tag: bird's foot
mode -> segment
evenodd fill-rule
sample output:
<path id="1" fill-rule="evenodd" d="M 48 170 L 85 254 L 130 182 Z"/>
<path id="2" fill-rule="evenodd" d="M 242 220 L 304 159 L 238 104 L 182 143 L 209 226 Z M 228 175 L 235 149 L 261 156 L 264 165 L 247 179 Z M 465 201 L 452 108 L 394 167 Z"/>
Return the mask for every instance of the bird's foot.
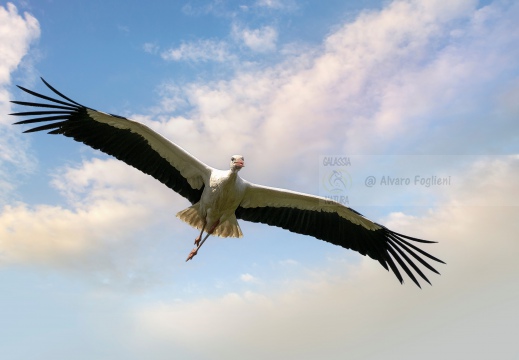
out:
<path id="1" fill-rule="evenodd" d="M 201 240 L 201 236 L 199 236 L 195 239 L 194 244 L 196 247 L 200 247 L 199 246 Z"/>
<path id="2" fill-rule="evenodd" d="M 198 248 L 199 247 L 195 248 L 190 252 L 190 253 L 186 260 L 186 262 L 190 260 L 197 254 Z"/>

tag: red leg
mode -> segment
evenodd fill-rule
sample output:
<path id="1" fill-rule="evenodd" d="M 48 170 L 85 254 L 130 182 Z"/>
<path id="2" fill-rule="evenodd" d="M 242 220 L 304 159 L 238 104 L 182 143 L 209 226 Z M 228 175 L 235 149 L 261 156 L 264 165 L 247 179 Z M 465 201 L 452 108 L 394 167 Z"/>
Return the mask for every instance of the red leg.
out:
<path id="1" fill-rule="evenodd" d="M 219 224 L 219 220 L 217 220 L 206 234 L 206 235 L 202 241 L 200 241 L 200 238 L 202 234 L 203 230 L 202 231 L 199 236 L 195 241 L 195 245 L 197 245 L 197 247 L 192 250 L 188 256 L 186 260 L 186 262 L 192 259 L 197 253 L 200 248 L 203 244 L 216 228 Z"/>
<path id="2" fill-rule="evenodd" d="M 194 244 L 194 245 L 198 247 L 201 240 L 201 237 L 205 228 L 206 224 L 204 221 L 204 224 L 198 237 L 195 239 Z"/>

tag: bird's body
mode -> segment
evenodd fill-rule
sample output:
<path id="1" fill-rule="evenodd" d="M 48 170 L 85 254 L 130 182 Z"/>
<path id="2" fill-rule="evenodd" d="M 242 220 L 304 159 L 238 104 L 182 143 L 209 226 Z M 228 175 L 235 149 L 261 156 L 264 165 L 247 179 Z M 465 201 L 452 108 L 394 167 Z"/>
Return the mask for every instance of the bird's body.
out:
<path id="1" fill-rule="evenodd" d="M 178 213 L 177 217 L 194 227 L 201 230 L 204 226 L 211 228 L 214 224 L 218 223 L 217 227 L 213 230 L 212 234 L 217 236 L 226 237 L 242 237 L 243 235 L 236 218 L 235 211 L 242 201 L 245 189 L 245 183 L 239 176 L 236 171 L 231 170 L 225 171 L 212 169 L 208 182 L 204 187 L 200 200 L 188 208 Z"/>
<path id="2" fill-rule="evenodd" d="M 396 263 L 419 286 L 415 273 L 428 282 L 427 278 L 411 257 L 428 270 L 439 273 L 421 257 L 444 263 L 411 243 L 433 243 L 397 233 L 373 222 L 354 210 L 336 202 L 318 196 L 254 184 L 241 178 L 238 173 L 244 166 L 244 156 L 234 155 L 231 159 L 230 170 L 217 170 L 207 165 L 145 125 L 120 116 L 109 114 L 86 107 L 70 99 L 59 92 L 42 79 L 51 90 L 66 101 L 49 97 L 21 87 L 26 92 L 52 103 L 41 103 L 12 101 L 18 105 L 51 109 L 39 111 L 20 112 L 11 115 L 38 117 L 16 122 L 21 124 L 46 123 L 24 132 L 48 130 L 50 134 L 62 134 L 109 154 L 155 178 L 190 201 L 192 205 L 176 214 L 180 219 L 201 231 L 195 242 L 197 246 L 190 254 L 187 260 L 192 259 L 209 235 L 228 237 L 241 237 L 242 233 L 237 219 L 263 223 L 306 235 L 353 250 L 377 260 L 387 270 L 391 269 L 398 279 L 404 282 Z M 207 235 L 201 240 L 204 230 Z"/>

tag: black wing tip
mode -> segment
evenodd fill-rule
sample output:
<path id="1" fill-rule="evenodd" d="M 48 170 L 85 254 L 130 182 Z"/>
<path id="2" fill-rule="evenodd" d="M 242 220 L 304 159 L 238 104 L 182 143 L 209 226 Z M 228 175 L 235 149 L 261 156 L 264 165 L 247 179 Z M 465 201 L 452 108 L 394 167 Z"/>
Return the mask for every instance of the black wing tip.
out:
<path id="1" fill-rule="evenodd" d="M 45 85 L 49 87 L 51 87 L 51 86 L 41 75 L 40 78 Z M 19 88 L 26 91 L 27 89 L 20 85 L 15 85 Z"/>
<path id="2" fill-rule="evenodd" d="M 413 237 L 403 234 L 393 231 L 385 227 L 383 227 L 384 231 L 393 235 L 417 242 L 424 243 L 439 243 L 436 241 L 426 240 L 414 237 Z"/>
<path id="3" fill-rule="evenodd" d="M 25 92 L 30 93 L 31 93 L 31 90 L 28 89 L 20 85 L 16 85 L 18 88 Z"/>
<path id="4" fill-rule="evenodd" d="M 49 82 L 47 82 L 44 78 L 40 76 L 41 81 L 49 88 L 52 90 L 54 90 L 53 86 L 50 85 Z"/>
<path id="5" fill-rule="evenodd" d="M 29 93 L 32 93 L 32 91 L 22 86 L 17 84 L 16 87 L 17 87 L 22 90 Z M 48 86 L 46 81 L 41 77 L 39 78 Z M 10 102 L 14 102 L 16 101 L 12 101 Z"/>
<path id="6" fill-rule="evenodd" d="M 387 248 L 386 247 L 387 252 L 385 260 L 401 284 L 404 284 L 404 279 L 396 267 L 396 263 L 398 263 L 399 267 L 405 272 L 415 285 L 422 289 L 420 284 L 409 267 L 410 266 L 418 276 L 432 286 L 431 282 L 427 277 L 417 266 L 413 260 L 416 260 L 432 272 L 441 275 L 438 271 L 424 260 L 420 255 L 424 256 L 439 263 L 446 264 L 445 262 L 433 256 L 408 242 L 413 241 L 421 243 L 439 243 L 436 241 L 432 241 L 420 239 L 395 232 L 383 226 L 382 227 Z M 410 259 L 407 255 L 411 255 L 414 259 Z"/>
<path id="7" fill-rule="evenodd" d="M 35 91 L 30 90 L 20 85 L 15 85 L 20 89 L 32 95 L 52 102 L 68 106 L 77 107 L 86 107 L 81 104 L 71 99 L 60 92 L 51 85 L 42 77 L 39 77 L 42 81 L 52 92 L 68 102 L 69 103 L 44 95 L 40 94 Z"/>
<path id="8" fill-rule="evenodd" d="M 416 250 L 420 252 L 431 259 L 441 263 L 445 264 L 445 262 L 433 256 L 405 241 L 404 239 L 405 239 L 421 243 L 432 244 L 436 244 L 439 242 L 437 241 L 424 240 L 399 233 L 395 232 L 384 227 L 383 230 L 386 236 L 386 238 L 394 239 L 398 241 L 404 242 L 406 244 L 413 247 Z"/>
<path id="9" fill-rule="evenodd" d="M 57 95 L 67 101 L 59 100 L 57 98 L 48 96 L 26 88 L 20 85 L 15 85 L 21 90 L 31 95 L 44 100 L 45 101 L 32 102 L 12 100 L 10 102 L 18 105 L 39 108 L 46 108 L 51 110 L 25 111 L 8 114 L 14 116 L 37 116 L 27 119 L 14 122 L 13 125 L 19 125 L 48 122 L 53 122 L 48 124 L 25 130 L 23 133 L 28 133 L 51 129 L 50 133 L 56 133 L 56 129 L 70 120 L 75 113 L 85 107 L 64 95 L 51 86 L 42 76 L 41 79 L 48 88 Z"/>

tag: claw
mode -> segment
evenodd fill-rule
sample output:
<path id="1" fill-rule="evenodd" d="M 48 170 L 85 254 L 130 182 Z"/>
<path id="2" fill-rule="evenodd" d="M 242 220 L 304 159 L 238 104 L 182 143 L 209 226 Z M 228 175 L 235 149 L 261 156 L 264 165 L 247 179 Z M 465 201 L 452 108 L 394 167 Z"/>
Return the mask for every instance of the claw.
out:
<path id="1" fill-rule="evenodd" d="M 190 253 L 186 260 L 186 262 L 190 260 L 197 254 L 198 248 L 199 247 L 195 248 L 190 252 Z"/>
<path id="2" fill-rule="evenodd" d="M 201 236 L 199 236 L 195 239 L 194 244 L 196 247 L 200 247 L 199 246 L 201 240 Z"/>

